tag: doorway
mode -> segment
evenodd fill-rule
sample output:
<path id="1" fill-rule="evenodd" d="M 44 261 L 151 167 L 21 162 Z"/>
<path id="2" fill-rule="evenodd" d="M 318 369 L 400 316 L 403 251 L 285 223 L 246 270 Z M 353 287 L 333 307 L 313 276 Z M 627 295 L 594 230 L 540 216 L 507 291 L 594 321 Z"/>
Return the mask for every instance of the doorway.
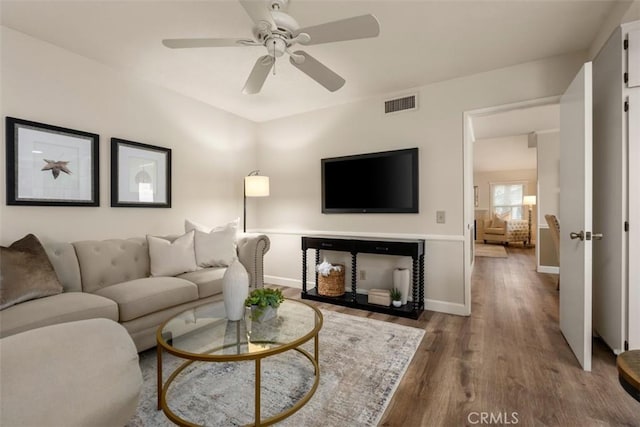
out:
<path id="1" fill-rule="evenodd" d="M 464 210 L 466 226 L 465 265 L 469 266 L 465 275 L 465 300 L 471 310 L 471 272 L 473 268 L 476 241 L 484 242 L 483 229 L 485 220 L 490 220 L 497 203 L 494 192 L 504 190 L 504 185 L 515 185 L 509 189 L 521 190 L 523 196 L 536 196 L 535 205 L 532 205 L 531 243 L 535 245 L 536 271 L 547 273 L 558 273 L 557 263 L 553 245 L 546 222 L 537 220 L 547 213 L 559 214 L 559 96 L 540 99 L 464 112 Z M 528 236 L 528 205 L 513 202 L 520 206 L 500 207 L 503 211 L 508 208 L 519 219 L 526 219 Z"/>

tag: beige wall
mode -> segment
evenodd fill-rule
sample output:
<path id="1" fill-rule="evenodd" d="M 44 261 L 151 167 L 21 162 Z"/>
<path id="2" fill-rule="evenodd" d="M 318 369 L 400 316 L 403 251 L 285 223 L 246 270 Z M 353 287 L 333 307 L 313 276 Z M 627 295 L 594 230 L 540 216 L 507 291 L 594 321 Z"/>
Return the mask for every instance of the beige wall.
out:
<path id="1" fill-rule="evenodd" d="M 539 133 L 537 137 L 538 183 L 538 204 L 537 208 L 540 219 L 539 227 L 540 231 L 540 241 L 538 247 L 538 267 L 540 271 L 544 271 L 545 266 L 557 267 L 557 258 L 551 237 L 547 229 L 547 225 L 544 215 L 549 214 L 559 216 L 560 176 L 560 144 L 558 131 L 549 132 Z"/>
<path id="2" fill-rule="evenodd" d="M 242 176 L 255 166 L 255 124 L 246 120 L 161 88 L 135 79 L 96 62 L 6 28 L 2 27 L 1 87 L 3 116 L 11 116 L 100 134 L 100 207 L 52 207 L 6 206 L 4 196 L 0 207 L 1 244 L 6 245 L 28 233 L 61 240 L 95 239 L 181 232 L 185 218 L 212 225 L 227 221 L 242 214 Z M 110 137 L 116 137 L 171 148 L 173 159 L 172 187 L 173 191 L 173 207 L 169 209 L 110 208 Z M 1 188 L 5 192 L 5 152 L 3 148 L 0 164 Z"/>
<path id="3" fill-rule="evenodd" d="M 442 82 L 418 88 L 420 110 L 384 117 L 382 103 L 387 95 L 265 123 L 259 125 L 259 166 L 271 179 L 271 197 L 259 200 L 259 228 L 265 230 L 280 247 L 267 255 L 266 273 L 268 280 L 299 286 L 301 258 L 300 235 L 319 232 L 378 236 L 393 235 L 427 238 L 426 298 L 428 307 L 454 312 L 464 303 L 463 218 L 463 112 L 471 110 L 557 95 L 563 92 L 583 62 L 585 55 L 580 53 L 535 62 Z M 391 215 L 377 214 L 350 214 L 322 215 L 320 203 L 320 158 L 409 147 L 420 147 L 420 213 Z M 446 224 L 436 224 L 436 210 L 446 211 Z M 389 285 L 381 282 L 369 286 Z M 531 191 L 535 194 L 535 179 Z"/>
<path id="4" fill-rule="evenodd" d="M 181 231 L 185 217 L 213 225 L 242 214 L 242 175 L 256 167 L 271 177 L 271 197 L 249 200 L 249 227 L 267 231 L 274 242 L 266 260 L 267 280 L 299 286 L 301 261 L 300 235 L 318 232 L 378 236 L 402 236 L 427 238 L 426 281 L 427 308 L 458 313 L 464 303 L 463 136 L 463 112 L 471 110 L 561 94 L 585 58 L 584 53 L 552 58 L 442 82 L 418 88 L 420 110 L 391 116 L 382 115 L 382 102 L 388 95 L 264 123 L 256 124 L 123 74 L 103 65 L 10 30 L 2 28 L 2 114 L 99 133 L 101 163 L 101 208 L 61 208 L 4 206 L 0 208 L 1 241 L 4 245 L 30 232 L 43 236 L 66 240 L 95 239 Z M 420 213 L 403 215 L 323 215 L 320 211 L 320 158 L 408 147 L 420 147 Z M 109 138 L 116 137 L 173 148 L 173 209 L 109 208 Z M 366 257 L 360 266 L 373 272 L 366 287 L 388 286 L 386 271 L 403 262 Z M 436 224 L 436 210 L 446 211 L 446 224 Z"/>

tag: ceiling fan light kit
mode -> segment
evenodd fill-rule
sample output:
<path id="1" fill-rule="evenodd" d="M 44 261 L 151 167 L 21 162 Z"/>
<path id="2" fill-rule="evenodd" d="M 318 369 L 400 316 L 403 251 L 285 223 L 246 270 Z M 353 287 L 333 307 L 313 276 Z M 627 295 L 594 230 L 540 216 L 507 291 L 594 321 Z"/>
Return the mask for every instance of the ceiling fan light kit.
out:
<path id="1" fill-rule="evenodd" d="M 253 30 L 254 39 L 217 38 L 167 39 L 162 41 L 163 45 L 171 49 L 217 47 L 243 47 L 264 46 L 268 53 L 258 58 L 243 88 L 243 93 L 248 94 L 259 93 L 269 73 L 274 66 L 277 59 L 287 53 L 291 64 L 331 92 L 339 89 L 346 83 L 343 78 L 303 50 L 291 50 L 294 45 L 310 45 L 377 37 L 380 31 L 377 19 L 371 14 L 353 17 L 304 28 L 300 28 L 296 20 L 285 12 L 288 6 L 288 0 L 238 0 L 254 23 Z"/>

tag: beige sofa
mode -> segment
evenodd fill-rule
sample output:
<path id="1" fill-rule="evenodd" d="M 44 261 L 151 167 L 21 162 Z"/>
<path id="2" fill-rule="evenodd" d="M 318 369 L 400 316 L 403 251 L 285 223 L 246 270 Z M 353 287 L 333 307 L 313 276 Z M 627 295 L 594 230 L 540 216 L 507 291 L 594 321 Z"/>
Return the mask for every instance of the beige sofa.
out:
<path id="1" fill-rule="evenodd" d="M 528 242 L 528 220 L 516 220 L 510 219 L 502 222 L 502 226 L 494 227 L 493 220 L 484 220 L 483 238 L 484 243 L 491 242 L 497 242 L 505 244 L 516 242 L 521 242 L 526 245 Z"/>
<path id="2" fill-rule="evenodd" d="M 62 293 L 17 304 L 0 311 L 0 337 L 5 337 L 36 328 L 60 323 L 93 318 L 107 318 L 121 323 L 131 336 L 138 352 L 155 346 L 155 331 L 161 323 L 180 312 L 198 305 L 221 298 L 223 276 L 226 268 L 203 268 L 173 277 L 150 277 L 150 263 L 148 246 L 146 238 L 134 238 L 97 241 L 84 241 L 69 243 L 46 241 L 42 242 L 64 289 Z M 244 233 L 237 235 L 237 257 L 249 273 L 251 288 L 263 287 L 263 258 L 270 245 L 267 235 Z"/>
<path id="3" fill-rule="evenodd" d="M 72 427 L 79 426 L 124 426 L 135 412 L 143 382 L 136 349 L 126 330 L 116 322 L 105 319 L 90 319 L 37 328 L 0 339 L 0 425 L 9 427 L 58 426 Z"/>

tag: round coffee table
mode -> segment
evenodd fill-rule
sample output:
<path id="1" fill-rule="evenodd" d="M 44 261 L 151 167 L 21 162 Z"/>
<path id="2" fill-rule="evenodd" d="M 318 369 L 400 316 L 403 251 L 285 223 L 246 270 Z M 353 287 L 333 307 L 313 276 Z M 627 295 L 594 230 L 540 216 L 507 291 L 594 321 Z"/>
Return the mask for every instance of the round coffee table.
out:
<path id="1" fill-rule="evenodd" d="M 249 309 L 244 320 L 234 321 L 227 320 L 223 301 L 208 303 L 178 314 L 161 325 L 157 332 L 157 379 L 158 409 L 162 409 L 168 418 L 175 423 L 182 426 L 196 425 L 176 415 L 167 405 L 167 392 L 172 383 L 183 370 L 195 361 L 214 362 L 231 362 L 255 360 L 255 399 L 254 422 L 256 426 L 273 424 L 288 417 L 300 409 L 314 394 L 318 386 L 320 373 L 318 361 L 318 352 L 319 348 L 318 335 L 323 323 L 322 314 L 317 308 L 301 301 L 287 299 L 279 306 L 277 317 L 263 323 L 251 321 Z M 314 369 L 314 382 L 310 390 L 291 407 L 284 411 L 265 419 L 261 418 L 260 398 L 261 394 L 261 360 L 290 350 L 297 351 L 310 361 Z M 174 370 L 163 384 L 162 361 L 163 350 L 187 361 Z M 299 346 L 313 339 L 314 343 L 313 355 Z"/>

